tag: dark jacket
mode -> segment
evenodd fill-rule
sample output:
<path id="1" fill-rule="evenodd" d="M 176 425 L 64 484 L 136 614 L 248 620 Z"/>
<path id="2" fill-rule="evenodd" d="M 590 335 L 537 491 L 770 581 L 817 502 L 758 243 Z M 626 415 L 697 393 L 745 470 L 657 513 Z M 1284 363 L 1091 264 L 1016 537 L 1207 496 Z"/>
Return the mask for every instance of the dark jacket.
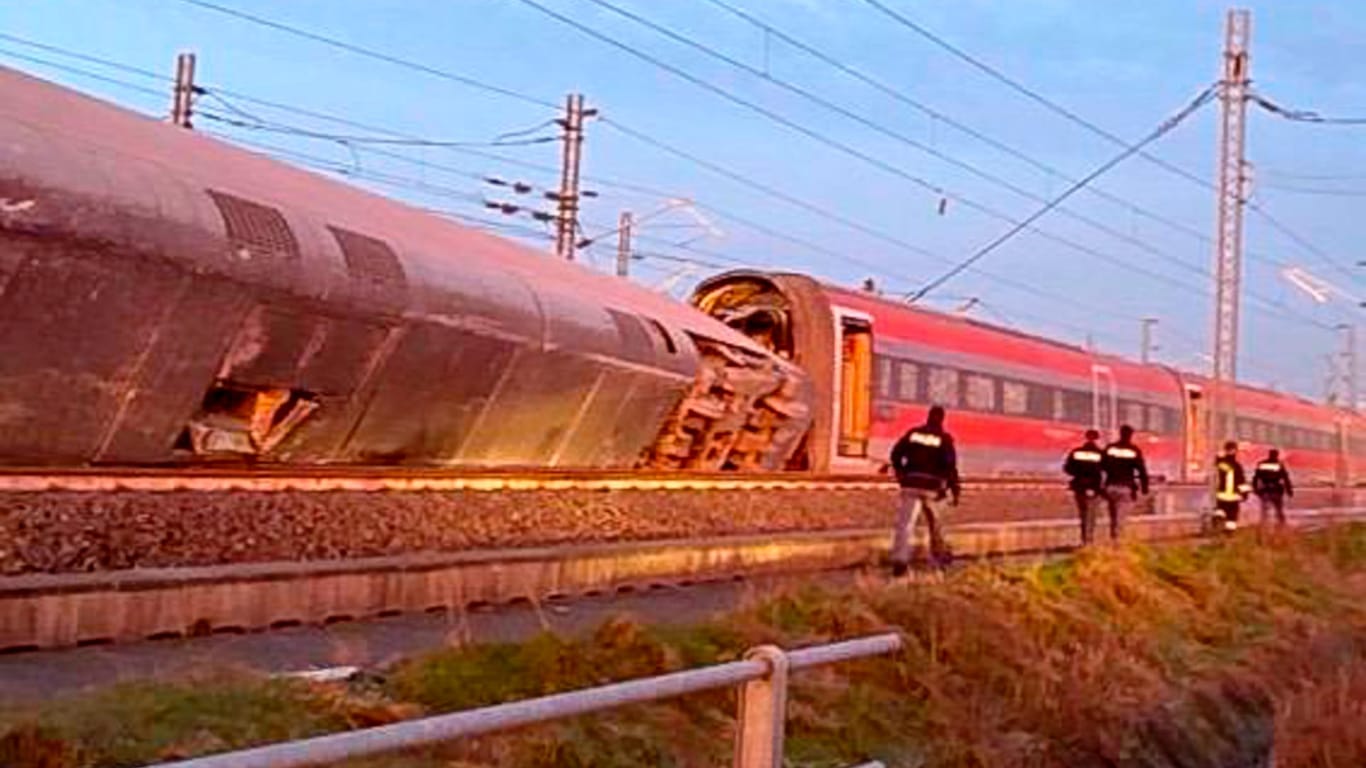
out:
<path id="1" fill-rule="evenodd" d="M 891 465 L 901 487 L 938 491 L 950 490 L 957 498 L 960 488 L 953 437 L 942 429 L 927 425 L 922 425 L 907 432 L 895 445 L 891 454 Z"/>
<path id="2" fill-rule="evenodd" d="M 1243 500 L 1250 488 L 1247 484 L 1244 469 L 1235 457 L 1221 456 L 1216 460 L 1215 471 L 1215 478 L 1216 482 L 1215 495 L 1217 501 L 1226 502 L 1238 502 Z"/>
<path id="3" fill-rule="evenodd" d="M 1283 462 L 1269 458 L 1257 464 L 1255 468 L 1252 483 L 1253 491 L 1260 496 L 1293 496 L 1293 488 L 1289 474 Z"/>
<path id="4" fill-rule="evenodd" d="M 1075 491 L 1099 491 L 1103 485 L 1103 463 L 1104 455 L 1102 450 L 1094 441 L 1087 441 L 1068 453 L 1062 470 L 1070 477 L 1069 488 Z"/>
<path id="5" fill-rule="evenodd" d="M 1123 487 L 1135 491 L 1141 490 L 1146 495 L 1149 491 L 1149 480 L 1144 458 L 1141 450 L 1131 442 L 1118 441 L 1107 446 L 1103 453 L 1102 467 L 1105 477 L 1105 486 L 1110 487 Z"/>

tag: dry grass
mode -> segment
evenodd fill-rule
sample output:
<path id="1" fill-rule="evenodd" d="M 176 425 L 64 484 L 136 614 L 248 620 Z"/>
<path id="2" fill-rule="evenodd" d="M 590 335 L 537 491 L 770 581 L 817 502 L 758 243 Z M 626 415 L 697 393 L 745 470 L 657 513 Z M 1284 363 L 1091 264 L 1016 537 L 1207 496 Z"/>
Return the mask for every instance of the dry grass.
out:
<path id="1" fill-rule="evenodd" d="M 236 678 L 214 684 L 144 686 L 22 714 L 0 744 L 0 765 L 125 766 L 163 758 L 494 703 L 736 658 L 746 647 L 765 642 L 796 646 L 894 628 L 904 632 L 908 647 L 897 656 L 800 673 L 790 702 L 788 754 L 791 766 L 840 766 L 875 757 L 895 766 L 1111 766 L 1244 765 L 1275 736 L 1280 768 L 1334 768 L 1366 764 L 1366 606 L 1358 605 L 1366 583 L 1366 526 L 1298 538 L 1094 552 L 1029 567 L 972 567 L 939 584 L 888 585 L 872 578 L 849 590 L 802 589 L 758 596 L 744 609 L 697 627 L 663 630 L 616 619 L 581 640 L 542 635 L 526 643 L 453 648 L 399 664 L 381 683 L 341 688 Z M 725 763 L 731 746 L 733 693 L 723 692 L 559 723 L 416 754 L 360 763 L 366 766 L 713 766 Z"/>

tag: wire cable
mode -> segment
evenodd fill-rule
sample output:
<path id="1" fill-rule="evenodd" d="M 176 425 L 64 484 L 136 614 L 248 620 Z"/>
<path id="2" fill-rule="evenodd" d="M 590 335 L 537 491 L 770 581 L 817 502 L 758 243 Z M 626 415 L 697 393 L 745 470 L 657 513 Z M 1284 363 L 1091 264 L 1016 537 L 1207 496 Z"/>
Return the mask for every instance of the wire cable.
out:
<path id="1" fill-rule="evenodd" d="M 207 0 L 178 0 L 183 3 L 259 25 L 361 56 L 437 77 L 475 89 L 531 104 L 552 109 L 560 109 L 558 104 L 507 88 L 495 85 L 467 76 L 340 40 L 283 23 L 223 6 Z"/>
<path id="2" fill-rule="evenodd" d="M 992 252 L 1027 228 L 1031 222 L 1037 220 L 1090 183 L 1171 131 L 1211 100 L 1216 92 L 1216 86 L 1209 86 L 1174 115 L 1165 121 L 1141 140 L 1107 161 L 1010 229 L 980 248 L 949 271 L 938 277 L 909 297 L 912 302 L 920 299 L 933 290 L 944 284 Z"/>
<path id="3" fill-rule="evenodd" d="M 674 41 L 749 74 L 889 138 L 985 181 L 1036 203 L 1047 203 L 1048 199 L 1000 176 L 919 141 L 863 114 L 842 106 L 816 93 L 759 69 L 700 42 L 605 0 L 587 0 L 597 6 L 652 30 Z M 1139 248 L 1184 270 L 1201 274 L 1202 268 L 1175 257 L 1143 240 L 1081 213 L 1060 207 L 1058 212 L 1110 236 Z M 950 199 L 994 218 L 1011 221 L 1010 216 L 962 195 L 933 185 L 927 189 L 944 198 Z M 928 183 L 917 179 L 917 184 L 923 187 Z M 1057 237 L 1044 232 L 1044 236 Z"/>

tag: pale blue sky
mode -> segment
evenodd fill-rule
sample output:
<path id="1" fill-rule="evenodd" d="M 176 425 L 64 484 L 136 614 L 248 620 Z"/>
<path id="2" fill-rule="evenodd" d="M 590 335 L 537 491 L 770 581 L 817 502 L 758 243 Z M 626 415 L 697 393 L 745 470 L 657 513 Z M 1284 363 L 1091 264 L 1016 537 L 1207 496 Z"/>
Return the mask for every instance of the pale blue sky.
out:
<path id="1" fill-rule="evenodd" d="M 578 89 L 611 119 L 935 255 L 926 256 L 818 216 L 650 147 L 599 121 L 588 126 L 584 173 L 650 187 L 783 230 L 816 247 L 785 241 L 712 215 L 723 235 L 697 241 L 694 247 L 752 264 L 803 271 L 851 285 L 872 273 L 887 290 L 910 291 L 1009 226 L 953 201 L 941 216 L 938 197 L 887 171 L 862 163 L 573 30 L 518 0 L 294 0 L 220 0 L 222 4 L 548 101 Z M 432 139 L 479 142 L 553 118 L 551 110 L 317 44 L 174 0 L 3 0 L 0 33 L 170 74 L 178 49 L 197 51 L 200 83 Z M 1081 115 L 1124 137 L 1140 137 L 1218 76 L 1224 5 L 1204 0 L 884 0 L 897 10 Z M 1141 315 L 1157 316 L 1160 360 L 1200 368 L 1211 325 L 1207 278 L 1212 248 L 1202 240 L 1084 191 L 1066 207 L 1110 229 L 1109 233 L 1054 212 L 1038 226 L 1095 253 L 1083 253 L 1035 234 L 1022 235 L 981 263 L 990 275 L 968 273 L 945 287 L 931 305 L 950 308 L 969 295 L 981 299 L 980 317 L 1077 343 L 1090 331 L 1101 349 L 1136 356 Z M 1244 378 L 1320 397 L 1335 334 L 1304 319 L 1331 326 L 1360 314 L 1346 299 L 1319 307 L 1279 277 L 1276 262 L 1299 265 L 1354 295 L 1366 186 L 1366 129 L 1295 125 L 1255 110 L 1250 117 L 1249 147 L 1257 203 L 1339 265 L 1336 269 L 1253 214 L 1248 218 L 1246 287 L 1263 299 L 1285 304 L 1302 319 L 1290 319 L 1245 296 L 1241 371 Z M 727 0 L 779 29 L 892 86 L 911 98 L 1075 178 L 1109 158 L 1115 147 L 1004 88 L 857 0 Z M 852 110 L 944 155 L 980 168 L 1034 195 L 1054 195 L 1064 183 L 848 78 L 703 0 L 609 0 Z M 1366 115 L 1365 3 L 1253 3 L 1253 76 L 1261 92 L 1288 105 L 1338 114 Z M 919 178 L 1019 219 L 1037 203 L 662 37 L 585 0 L 536 1 Z M 435 208 L 500 219 L 479 207 L 478 197 L 510 198 L 474 178 L 484 173 L 553 187 L 555 174 L 445 148 L 384 148 L 464 173 L 426 168 L 324 141 L 263 133 L 201 120 L 198 126 L 359 169 L 373 188 Z M 163 83 L 0 39 L 0 61 L 150 113 L 164 113 L 170 94 Z M 1098 187 L 1198 233 L 1212 231 L 1213 194 L 1135 158 L 1101 180 Z M 1154 153 L 1206 178 L 1213 176 L 1216 108 L 1211 105 L 1156 145 Z M 663 205 L 661 197 L 590 182 L 603 195 L 584 206 L 587 232 L 610 230 L 622 208 L 642 215 Z M 642 250 L 696 257 L 667 243 L 706 233 L 673 212 L 643 228 Z M 239 100 L 231 102 L 254 116 L 314 131 L 366 133 Z M 556 166 L 558 144 L 498 148 L 497 153 L 535 165 Z M 12 56 L 17 52 L 150 87 L 150 94 Z M 654 258 L 637 264 L 637 279 L 657 286 L 680 266 Z M 587 253 L 590 263 L 611 270 L 612 243 Z M 1102 256 L 1166 277 L 1164 282 L 1105 262 Z M 229 115 L 223 104 L 205 98 L 202 109 Z M 678 285 L 715 271 L 704 267 Z"/>

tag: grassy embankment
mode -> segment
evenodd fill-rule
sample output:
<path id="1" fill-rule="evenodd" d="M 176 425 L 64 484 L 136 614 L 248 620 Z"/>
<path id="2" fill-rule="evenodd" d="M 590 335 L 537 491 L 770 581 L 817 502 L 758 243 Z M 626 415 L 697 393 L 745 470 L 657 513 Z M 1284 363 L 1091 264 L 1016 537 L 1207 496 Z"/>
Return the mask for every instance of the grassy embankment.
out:
<path id="1" fill-rule="evenodd" d="M 1 717 L 0 766 L 125 766 L 460 709 L 736 658 L 744 648 L 768 641 L 791 647 L 899 627 L 909 640 L 907 650 L 893 657 L 798 673 L 790 706 L 788 752 L 792 766 L 838 766 L 877 757 L 892 765 L 975 766 L 1197 765 L 1192 754 L 1228 754 L 1275 735 L 1279 768 L 1366 766 L 1366 525 L 1260 545 L 1252 541 L 1094 552 L 1037 566 L 973 566 L 935 585 L 866 585 L 842 591 L 809 590 L 757 596 L 747 609 L 686 629 L 656 630 L 617 619 L 574 641 L 546 635 L 521 644 L 456 647 L 406 662 L 379 679 L 344 687 L 260 679 L 247 673 L 222 673 L 180 683 L 130 685 Z M 485 738 L 434 751 L 360 763 L 366 766 L 717 766 L 728 762 L 734 696 L 718 692 Z"/>

